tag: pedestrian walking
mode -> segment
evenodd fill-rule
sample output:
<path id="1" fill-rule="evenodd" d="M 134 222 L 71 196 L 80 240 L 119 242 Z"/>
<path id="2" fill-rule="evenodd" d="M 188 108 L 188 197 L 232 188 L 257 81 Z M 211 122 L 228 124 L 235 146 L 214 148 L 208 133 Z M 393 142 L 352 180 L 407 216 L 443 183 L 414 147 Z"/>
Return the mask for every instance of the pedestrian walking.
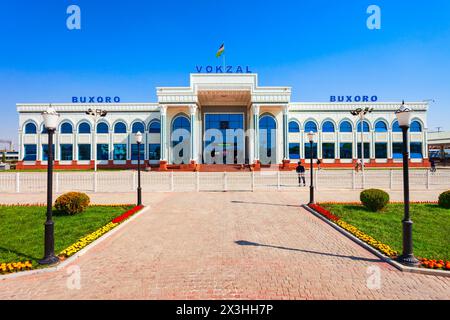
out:
<path id="1" fill-rule="evenodd" d="M 298 182 L 300 187 L 303 182 L 303 186 L 306 186 L 305 173 L 305 167 L 303 166 L 301 161 L 299 161 L 297 167 L 296 166 L 296 171 L 298 175 Z"/>
<path id="2" fill-rule="evenodd" d="M 316 163 L 319 171 L 321 168 L 320 169 L 321 163 L 320 158 L 319 160 L 318 158 Z"/>
<path id="3" fill-rule="evenodd" d="M 436 173 L 436 165 L 434 159 L 430 159 L 430 171 L 434 173 L 435 171 Z"/>

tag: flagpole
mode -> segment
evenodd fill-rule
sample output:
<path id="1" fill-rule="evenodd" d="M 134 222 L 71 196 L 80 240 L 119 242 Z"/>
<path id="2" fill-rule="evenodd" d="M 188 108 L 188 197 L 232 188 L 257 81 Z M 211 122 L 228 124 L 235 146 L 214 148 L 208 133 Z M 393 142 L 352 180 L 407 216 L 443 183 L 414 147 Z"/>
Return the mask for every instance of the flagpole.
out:
<path id="1" fill-rule="evenodd" d="M 226 73 L 226 67 L 225 54 L 225 50 L 223 54 L 223 59 L 224 73 Z"/>

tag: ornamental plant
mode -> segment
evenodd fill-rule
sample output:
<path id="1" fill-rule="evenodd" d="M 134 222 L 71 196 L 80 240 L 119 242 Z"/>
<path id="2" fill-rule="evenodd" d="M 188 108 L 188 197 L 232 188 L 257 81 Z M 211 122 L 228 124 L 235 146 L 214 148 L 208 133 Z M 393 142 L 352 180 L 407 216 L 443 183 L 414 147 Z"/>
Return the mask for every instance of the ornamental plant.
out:
<path id="1" fill-rule="evenodd" d="M 386 207 L 386 206 L 389 202 L 389 194 L 382 190 L 376 189 L 369 189 L 362 191 L 360 194 L 360 198 L 361 202 L 365 207 L 371 211 L 376 212 L 381 210 Z"/>
<path id="2" fill-rule="evenodd" d="M 440 207 L 447 208 L 445 209 L 450 209 L 450 190 L 449 190 L 440 194 L 438 203 Z"/>
<path id="3" fill-rule="evenodd" d="M 87 194 L 78 192 L 70 192 L 62 195 L 56 199 L 55 203 L 55 207 L 58 212 L 69 215 L 74 215 L 82 212 L 86 209 L 90 202 L 90 199 Z"/>

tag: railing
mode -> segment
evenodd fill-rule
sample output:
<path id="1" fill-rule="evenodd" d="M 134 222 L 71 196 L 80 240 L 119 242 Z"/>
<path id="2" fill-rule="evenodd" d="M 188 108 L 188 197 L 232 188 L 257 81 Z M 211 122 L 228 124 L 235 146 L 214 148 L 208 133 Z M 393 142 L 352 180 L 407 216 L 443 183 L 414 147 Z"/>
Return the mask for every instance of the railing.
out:
<path id="1" fill-rule="evenodd" d="M 253 191 L 264 190 L 269 191 L 298 190 L 298 175 L 294 172 L 272 171 L 260 171 L 258 172 L 142 172 L 142 188 L 144 192 L 229 191 Z M 123 171 L 101 172 L 58 172 L 54 174 L 54 191 L 58 193 L 70 191 L 95 192 L 131 192 L 136 190 L 137 184 L 137 171 Z M 366 170 L 364 176 L 352 170 L 315 170 L 315 188 L 320 189 L 354 189 L 377 188 L 388 190 L 402 190 L 403 184 L 402 170 Z M 19 172 L 15 173 L 0 173 L 0 193 L 42 193 L 46 191 L 46 173 Z M 428 170 L 410 170 L 410 190 L 450 189 L 450 170 L 439 170 L 433 173 Z M 305 174 L 307 187 L 309 185 L 310 175 L 307 170 Z"/>

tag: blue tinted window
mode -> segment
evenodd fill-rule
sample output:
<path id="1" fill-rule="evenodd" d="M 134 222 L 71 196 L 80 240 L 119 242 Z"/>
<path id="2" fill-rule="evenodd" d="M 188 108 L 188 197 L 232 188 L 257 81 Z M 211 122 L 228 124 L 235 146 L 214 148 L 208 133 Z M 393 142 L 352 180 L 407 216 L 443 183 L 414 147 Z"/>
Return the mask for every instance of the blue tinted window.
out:
<path id="1" fill-rule="evenodd" d="M 42 128 L 41 133 L 44 134 L 48 134 L 48 131 L 46 127 L 44 126 L 46 125 L 42 125 Z"/>
<path id="2" fill-rule="evenodd" d="M 161 129 L 160 125 L 160 121 L 152 121 L 149 126 L 149 133 L 160 133 Z"/>
<path id="3" fill-rule="evenodd" d="M 81 134 L 90 134 L 91 132 L 91 128 L 89 123 L 85 122 L 84 122 L 79 125 L 78 133 L 79 132 Z"/>
<path id="4" fill-rule="evenodd" d="M 109 145 L 107 144 L 97 144 L 97 160 L 108 160 L 109 158 Z"/>
<path id="5" fill-rule="evenodd" d="M 114 149 L 113 156 L 114 160 L 126 160 L 127 154 L 127 145 L 125 144 L 114 144 Z"/>
<path id="6" fill-rule="evenodd" d="M 276 146 L 275 136 L 276 122 L 272 116 L 264 116 L 259 120 L 260 150 L 260 158 L 272 157 L 272 152 L 275 152 Z M 264 153 L 265 152 L 268 154 L 264 155 Z"/>
<path id="7" fill-rule="evenodd" d="M 322 146 L 322 158 L 325 159 L 334 159 L 335 157 L 335 144 L 333 143 L 323 143 Z"/>
<path id="8" fill-rule="evenodd" d="M 388 130 L 386 123 L 383 121 L 378 121 L 375 125 L 375 132 L 387 132 Z"/>
<path id="9" fill-rule="evenodd" d="M 413 159 L 419 159 L 423 158 L 422 149 L 422 143 L 420 142 L 411 142 L 410 145 L 410 157 Z"/>
<path id="10" fill-rule="evenodd" d="M 311 157 L 311 147 L 309 142 L 307 143 L 305 143 L 305 159 L 310 159 Z M 312 154 L 314 159 L 318 158 L 317 157 L 317 143 L 313 143 L 312 150 L 313 153 Z"/>
<path id="11" fill-rule="evenodd" d="M 347 132 L 352 132 L 352 126 L 350 122 L 348 121 L 343 121 L 340 125 L 340 132 L 344 132 L 349 133 Z"/>
<path id="12" fill-rule="evenodd" d="M 136 133 L 139 132 L 144 133 L 145 131 L 145 127 L 143 123 L 141 122 L 137 122 L 133 124 L 132 129 L 132 133 Z"/>
<path id="13" fill-rule="evenodd" d="M 411 132 L 422 132 L 422 127 L 420 123 L 421 122 L 415 121 L 414 120 L 411 124 L 410 129 Z"/>
<path id="14" fill-rule="evenodd" d="M 149 144 L 149 160 L 160 160 L 160 144 Z"/>
<path id="15" fill-rule="evenodd" d="M 62 124 L 60 128 L 60 133 L 63 134 L 71 134 L 73 133 L 73 129 L 71 124 L 67 122 L 66 122 Z"/>
<path id="16" fill-rule="evenodd" d="M 27 125 L 26 123 L 25 130 L 25 134 L 35 134 L 37 133 L 37 129 L 35 124 L 33 123 L 28 123 Z"/>
<path id="17" fill-rule="evenodd" d="M 369 125 L 367 121 L 364 121 L 363 124 L 363 131 L 365 132 L 369 132 Z M 361 132 L 361 122 L 360 120 L 357 124 L 357 132 Z"/>
<path id="18" fill-rule="evenodd" d="M 402 132 L 402 131 L 398 123 L 398 121 L 395 121 L 393 124 L 393 126 L 392 131 L 395 132 Z"/>
<path id="19" fill-rule="evenodd" d="M 60 160 L 63 161 L 69 161 L 73 160 L 73 145 L 71 144 L 61 144 L 60 147 Z"/>
<path id="20" fill-rule="evenodd" d="M 138 160 L 138 144 L 131 144 L 131 160 Z M 140 160 L 144 160 L 145 154 L 145 147 L 144 145 L 140 145 L 139 151 Z"/>
<path id="21" fill-rule="evenodd" d="M 114 129 L 114 133 L 118 134 L 122 134 L 127 133 L 126 125 L 122 122 L 119 122 L 115 124 Z"/>
<path id="22" fill-rule="evenodd" d="M 323 123 L 322 128 L 322 132 L 334 132 L 335 130 L 334 124 L 330 121 L 325 121 L 327 122 Z"/>
<path id="23" fill-rule="evenodd" d="M 313 132 L 317 132 L 317 127 L 316 123 L 312 122 L 313 121 L 308 121 L 305 125 L 305 131 L 306 133 Z"/>
<path id="24" fill-rule="evenodd" d="M 177 129 L 184 129 L 190 132 L 190 122 L 186 117 L 180 116 L 173 121 L 173 125 L 172 128 L 174 132 Z"/>
<path id="25" fill-rule="evenodd" d="M 402 149 L 403 143 L 399 142 L 394 142 L 392 145 L 393 151 L 392 149 L 393 154 L 393 158 L 396 159 L 401 159 L 403 156 L 403 151 Z"/>
<path id="26" fill-rule="evenodd" d="M 101 134 L 105 134 L 109 133 L 109 128 L 107 123 L 102 122 L 97 124 L 97 133 Z"/>
<path id="27" fill-rule="evenodd" d="M 48 153 L 49 149 L 48 148 L 48 144 L 43 144 L 42 147 L 42 161 L 48 161 Z M 55 156 L 55 145 L 53 145 L 52 148 L 53 160 Z"/>
<path id="28" fill-rule="evenodd" d="M 289 158 L 292 159 L 300 159 L 300 144 L 298 143 L 289 143 Z"/>
<path id="29" fill-rule="evenodd" d="M 91 160 L 91 145 L 89 144 L 79 144 L 78 147 L 78 160 L 84 161 Z"/>
<path id="30" fill-rule="evenodd" d="M 295 121 L 290 121 L 289 124 L 289 132 L 292 133 L 296 133 L 300 132 L 299 126 L 297 122 Z"/>
<path id="31" fill-rule="evenodd" d="M 37 148 L 36 144 L 25 144 L 24 147 L 24 155 L 23 160 L 26 161 L 36 161 L 37 159 Z"/>
<path id="32" fill-rule="evenodd" d="M 352 159 L 352 143 L 340 143 L 340 158 L 343 159 Z"/>

